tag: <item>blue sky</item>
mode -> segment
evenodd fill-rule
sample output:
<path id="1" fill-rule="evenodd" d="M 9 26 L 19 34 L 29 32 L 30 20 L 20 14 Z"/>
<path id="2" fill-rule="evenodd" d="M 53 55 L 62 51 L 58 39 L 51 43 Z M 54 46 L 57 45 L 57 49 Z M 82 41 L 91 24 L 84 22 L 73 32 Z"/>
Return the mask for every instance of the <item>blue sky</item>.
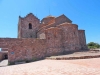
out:
<path id="1" fill-rule="evenodd" d="M 79 27 L 79 29 L 84 29 L 86 33 L 86 39 L 87 43 L 91 42 L 95 42 L 100 43 L 100 0 L 0 0 L 0 37 L 7 37 L 16 38 L 17 36 L 18 30 L 17 32 L 18 24 L 18 18 L 20 14 L 23 17 L 27 15 L 27 14 L 31 12 L 35 15 L 40 19 L 49 15 L 58 16 L 62 14 L 64 14 L 73 21 L 73 23 L 78 25 Z M 49 11 L 50 8 L 50 13 Z"/>

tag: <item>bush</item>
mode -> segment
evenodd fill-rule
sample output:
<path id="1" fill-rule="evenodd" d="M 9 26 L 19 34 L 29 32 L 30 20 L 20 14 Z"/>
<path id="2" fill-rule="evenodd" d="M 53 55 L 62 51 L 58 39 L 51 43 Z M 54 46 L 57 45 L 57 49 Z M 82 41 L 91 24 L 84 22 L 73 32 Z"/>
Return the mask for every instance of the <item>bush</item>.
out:
<path id="1" fill-rule="evenodd" d="M 100 48 L 100 44 L 92 42 L 88 43 L 87 45 L 89 49 L 93 49 Z"/>

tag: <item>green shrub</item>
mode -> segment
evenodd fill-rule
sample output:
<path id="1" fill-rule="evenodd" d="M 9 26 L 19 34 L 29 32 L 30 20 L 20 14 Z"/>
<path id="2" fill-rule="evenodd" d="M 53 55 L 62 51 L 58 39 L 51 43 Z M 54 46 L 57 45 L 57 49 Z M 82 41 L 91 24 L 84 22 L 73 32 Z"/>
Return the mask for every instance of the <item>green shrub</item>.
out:
<path id="1" fill-rule="evenodd" d="M 93 49 L 100 48 L 100 44 L 92 42 L 88 43 L 87 45 L 89 49 Z"/>

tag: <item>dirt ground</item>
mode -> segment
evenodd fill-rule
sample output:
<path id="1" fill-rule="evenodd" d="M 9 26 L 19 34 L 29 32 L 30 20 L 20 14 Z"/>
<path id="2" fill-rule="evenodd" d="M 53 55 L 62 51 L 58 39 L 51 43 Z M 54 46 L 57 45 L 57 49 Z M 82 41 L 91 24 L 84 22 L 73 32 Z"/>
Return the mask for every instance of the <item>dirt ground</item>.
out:
<path id="1" fill-rule="evenodd" d="M 0 75 L 100 75 L 100 58 L 93 58 L 91 59 L 84 59 L 68 60 L 43 60 L 29 63 L 17 65 L 4 67 L 0 67 Z"/>

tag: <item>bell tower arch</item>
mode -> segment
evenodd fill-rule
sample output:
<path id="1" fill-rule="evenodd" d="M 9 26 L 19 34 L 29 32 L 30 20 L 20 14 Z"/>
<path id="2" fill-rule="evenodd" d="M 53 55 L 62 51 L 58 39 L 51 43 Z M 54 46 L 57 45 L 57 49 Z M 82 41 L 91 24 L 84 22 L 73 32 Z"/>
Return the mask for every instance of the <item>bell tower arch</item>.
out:
<path id="1" fill-rule="evenodd" d="M 40 21 L 38 18 L 31 13 L 29 14 L 25 17 L 23 18 L 19 16 L 18 30 L 18 38 L 36 38 L 37 36 L 37 30 L 39 29 Z"/>

